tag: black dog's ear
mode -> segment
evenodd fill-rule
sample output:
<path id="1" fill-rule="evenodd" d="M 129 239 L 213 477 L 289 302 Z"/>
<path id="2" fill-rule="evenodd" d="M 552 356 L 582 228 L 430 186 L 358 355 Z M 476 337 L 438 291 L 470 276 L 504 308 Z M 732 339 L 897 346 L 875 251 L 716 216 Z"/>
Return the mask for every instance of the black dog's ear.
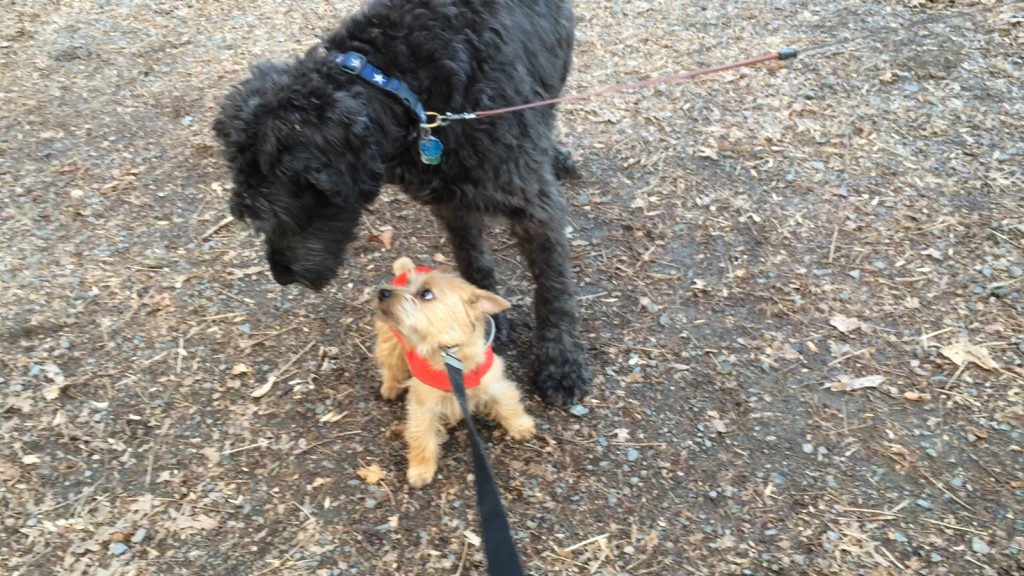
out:
<path id="1" fill-rule="evenodd" d="M 378 196 L 384 179 L 385 167 L 378 150 L 380 135 L 374 133 L 364 104 L 347 94 L 339 93 L 334 95 L 325 116 L 325 125 L 320 134 L 325 141 L 318 147 L 329 151 L 327 158 L 321 158 L 306 167 L 305 176 L 336 205 L 368 204 Z"/>
<path id="2" fill-rule="evenodd" d="M 358 158 L 351 158 L 350 161 L 336 164 L 325 161 L 315 162 L 304 170 L 305 177 L 335 205 L 344 206 L 356 205 L 361 206 L 372 202 L 379 194 L 383 181 L 383 168 L 378 165 L 361 165 L 357 162 Z"/>

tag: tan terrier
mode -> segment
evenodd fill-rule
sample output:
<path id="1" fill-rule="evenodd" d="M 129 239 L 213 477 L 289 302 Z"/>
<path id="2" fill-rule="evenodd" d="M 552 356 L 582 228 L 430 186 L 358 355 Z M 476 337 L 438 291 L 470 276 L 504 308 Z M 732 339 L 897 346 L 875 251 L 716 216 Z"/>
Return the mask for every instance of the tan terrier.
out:
<path id="1" fill-rule="evenodd" d="M 476 287 L 458 276 L 422 267 L 417 268 L 410 259 L 402 257 L 394 262 L 393 269 L 396 278 L 391 285 L 380 287 L 375 301 L 376 355 L 383 381 L 380 390 L 384 399 L 395 399 L 406 387 L 409 392 L 406 405 L 407 417 L 404 434 L 409 447 L 408 483 L 415 488 L 432 481 L 437 469 L 441 445 L 447 438 L 446 428 L 457 424 L 462 418 L 461 409 L 451 387 L 442 356 L 443 351 L 457 348 L 456 356 L 463 362 L 465 388 L 471 412 L 481 412 L 501 424 L 514 439 L 528 439 L 535 434 L 535 420 L 525 412 L 517 386 L 504 375 L 504 361 L 492 351 L 487 329 L 494 330 L 489 316 L 505 310 L 511 305 L 499 296 Z"/>

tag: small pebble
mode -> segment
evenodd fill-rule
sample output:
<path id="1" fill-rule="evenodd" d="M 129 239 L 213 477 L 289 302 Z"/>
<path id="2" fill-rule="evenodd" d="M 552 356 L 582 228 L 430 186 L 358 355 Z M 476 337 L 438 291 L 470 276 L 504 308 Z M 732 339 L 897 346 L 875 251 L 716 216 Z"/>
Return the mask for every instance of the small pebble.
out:
<path id="1" fill-rule="evenodd" d="M 933 552 L 929 554 L 929 560 L 933 563 L 937 563 L 942 561 L 942 557 L 937 553 Z"/>
<path id="2" fill-rule="evenodd" d="M 927 510 L 932 510 L 933 506 L 931 502 L 925 499 L 920 498 L 914 501 L 918 506 Z"/>
<path id="3" fill-rule="evenodd" d="M 111 544 L 108 548 L 110 554 L 119 556 L 123 554 L 129 550 L 129 547 L 125 544 L 121 542 L 116 542 Z"/>
<path id="4" fill-rule="evenodd" d="M 377 500 L 372 498 L 368 498 L 365 503 L 365 507 L 371 509 L 376 508 L 377 504 L 378 504 Z"/>
<path id="5" fill-rule="evenodd" d="M 1024 269 L 1018 266 L 1012 265 L 1008 267 L 1008 272 L 1011 277 L 1018 278 L 1024 276 Z"/>
<path id="6" fill-rule="evenodd" d="M 990 548 L 985 541 L 976 536 L 972 538 L 971 547 L 974 552 L 978 554 L 986 554 L 990 552 Z"/>
<path id="7" fill-rule="evenodd" d="M 627 459 L 632 462 L 637 460 L 640 456 L 639 451 L 634 448 L 629 448 L 627 451 Z"/>
<path id="8" fill-rule="evenodd" d="M 814 452 L 814 448 L 812 444 L 810 443 L 805 443 L 803 444 L 802 445 L 802 449 L 804 453 L 810 454 Z"/>
<path id="9" fill-rule="evenodd" d="M 965 485 L 965 480 L 960 477 L 953 477 L 949 482 L 950 485 L 956 488 L 961 488 Z"/>
<path id="10" fill-rule="evenodd" d="M 986 266 L 982 268 L 982 274 L 986 277 L 990 277 L 993 275 L 993 271 L 990 267 Z"/>
<path id="11" fill-rule="evenodd" d="M 568 409 L 570 413 L 576 416 L 581 417 L 587 414 L 590 410 L 586 407 L 580 404 L 576 404 Z"/>
<path id="12" fill-rule="evenodd" d="M 709 491 L 708 491 L 707 495 L 710 500 L 716 500 L 719 494 L 716 490 L 711 490 Z"/>
<path id="13" fill-rule="evenodd" d="M 136 544 L 142 542 L 148 534 L 148 530 L 144 527 L 139 527 L 130 538 L 131 542 Z"/>
<path id="14" fill-rule="evenodd" d="M 855 269 L 848 272 L 848 275 L 856 280 L 859 280 L 861 275 L 861 271 L 859 269 Z"/>

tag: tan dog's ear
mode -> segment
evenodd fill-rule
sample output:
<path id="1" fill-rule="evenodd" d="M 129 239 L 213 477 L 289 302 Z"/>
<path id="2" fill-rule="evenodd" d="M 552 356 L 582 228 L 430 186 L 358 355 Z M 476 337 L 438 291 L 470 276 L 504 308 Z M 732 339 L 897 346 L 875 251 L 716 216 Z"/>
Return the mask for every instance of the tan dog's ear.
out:
<path id="1" fill-rule="evenodd" d="M 477 290 L 472 299 L 472 304 L 476 310 L 489 315 L 496 314 L 510 308 L 511 304 L 503 298 L 490 292 L 482 290 Z"/>
<path id="2" fill-rule="evenodd" d="M 415 269 L 415 263 L 408 257 L 401 257 L 394 262 L 392 267 L 394 275 L 397 276 Z"/>

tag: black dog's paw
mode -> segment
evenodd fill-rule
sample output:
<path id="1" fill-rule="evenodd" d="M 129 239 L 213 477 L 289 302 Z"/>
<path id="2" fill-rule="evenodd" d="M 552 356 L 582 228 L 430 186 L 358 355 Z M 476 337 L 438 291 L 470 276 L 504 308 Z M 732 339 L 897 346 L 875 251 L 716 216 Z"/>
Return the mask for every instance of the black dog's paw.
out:
<path id="1" fill-rule="evenodd" d="M 580 177 L 580 171 L 570 151 L 563 147 L 557 146 L 555 152 L 553 163 L 554 171 L 556 178 L 560 181 L 566 181 L 576 179 Z"/>
<path id="2" fill-rule="evenodd" d="M 535 360 L 535 372 L 532 385 L 535 391 L 546 403 L 554 406 L 567 407 L 577 403 L 585 397 L 590 390 L 591 378 L 586 355 L 581 346 L 577 344 L 570 349 L 550 346 L 538 348 Z"/>

